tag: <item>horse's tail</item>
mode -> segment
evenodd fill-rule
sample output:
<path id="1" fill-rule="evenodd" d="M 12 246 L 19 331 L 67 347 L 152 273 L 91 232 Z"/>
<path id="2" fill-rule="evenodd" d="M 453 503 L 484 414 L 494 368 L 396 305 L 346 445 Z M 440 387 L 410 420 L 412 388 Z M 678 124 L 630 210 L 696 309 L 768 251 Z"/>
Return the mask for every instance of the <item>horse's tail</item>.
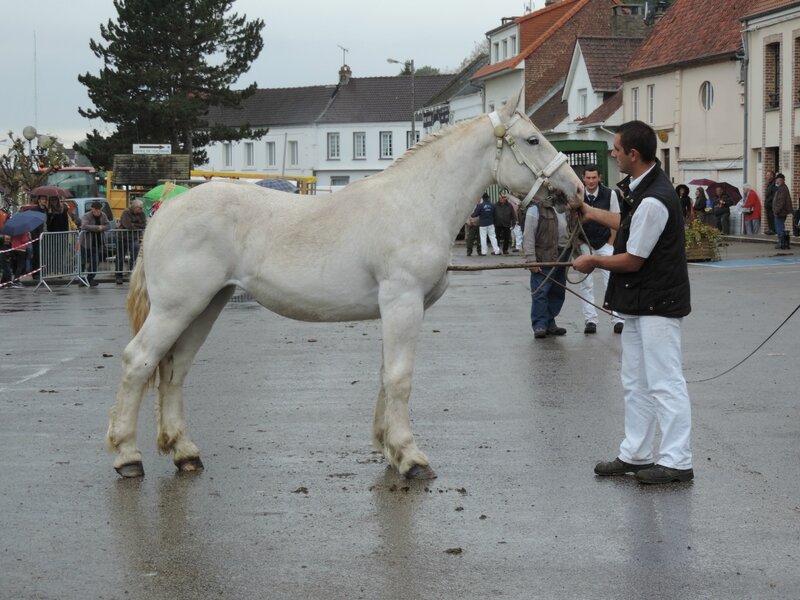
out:
<path id="1" fill-rule="evenodd" d="M 150 301 L 147 289 L 143 256 L 141 250 L 134 268 L 131 274 L 129 290 L 127 300 L 127 308 L 129 319 L 134 337 L 142 327 L 150 311 Z M 155 384 L 157 368 L 148 381 L 148 386 L 152 388 Z"/>
<path id="2" fill-rule="evenodd" d="M 127 300 L 127 307 L 130 324 L 134 335 L 140 330 L 146 319 L 149 313 L 150 306 L 150 302 L 146 284 L 144 261 L 140 255 L 136 264 L 130 278 L 130 285 Z"/>

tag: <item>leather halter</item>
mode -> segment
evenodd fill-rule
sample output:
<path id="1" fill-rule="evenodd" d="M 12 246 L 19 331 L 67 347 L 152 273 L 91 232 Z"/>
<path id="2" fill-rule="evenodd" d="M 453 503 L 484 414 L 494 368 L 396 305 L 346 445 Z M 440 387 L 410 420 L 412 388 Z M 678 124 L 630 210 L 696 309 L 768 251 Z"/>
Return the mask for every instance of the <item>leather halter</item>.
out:
<path id="1" fill-rule="evenodd" d="M 526 205 L 534 196 L 543 184 L 552 193 L 555 189 L 548 180 L 558 168 L 568 160 L 564 153 L 558 152 L 548 165 L 541 169 L 537 169 L 519 149 L 514 138 L 509 132 L 511 128 L 523 115 L 517 110 L 508 124 L 503 124 L 497 112 L 493 112 L 488 115 L 493 126 L 496 139 L 496 151 L 493 172 L 495 180 L 499 183 L 499 164 L 504 142 L 508 145 L 518 163 L 527 166 L 537 179 L 521 204 Z"/>

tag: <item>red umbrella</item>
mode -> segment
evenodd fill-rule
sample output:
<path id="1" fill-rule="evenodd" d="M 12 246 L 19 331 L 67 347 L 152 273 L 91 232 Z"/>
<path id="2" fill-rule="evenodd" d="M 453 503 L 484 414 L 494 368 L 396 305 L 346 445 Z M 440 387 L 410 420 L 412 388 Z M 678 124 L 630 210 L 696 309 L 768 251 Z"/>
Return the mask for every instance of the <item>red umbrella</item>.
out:
<path id="1" fill-rule="evenodd" d="M 72 194 L 69 190 L 51 185 L 46 185 L 44 186 L 40 186 L 32 189 L 30 193 L 32 197 L 45 196 L 50 197 L 71 198 Z"/>
<path id="2" fill-rule="evenodd" d="M 707 186 L 707 194 L 710 199 L 716 200 L 716 188 L 721 187 L 724 193 L 728 195 L 731 200 L 732 204 L 737 204 L 742 197 L 740 191 L 734 186 L 726 182 L 716 182 L 712 180 L 704 178 L 690 180 L 688 184 L 702 186 Z"/>

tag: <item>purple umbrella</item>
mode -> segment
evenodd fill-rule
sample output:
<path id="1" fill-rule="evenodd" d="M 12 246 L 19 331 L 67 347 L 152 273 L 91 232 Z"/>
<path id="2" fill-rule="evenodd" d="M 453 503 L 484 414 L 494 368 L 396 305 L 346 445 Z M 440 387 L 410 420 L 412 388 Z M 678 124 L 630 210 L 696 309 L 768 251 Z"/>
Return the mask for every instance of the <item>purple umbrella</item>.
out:
<path id="1" fill-rule="evenodd" d="M 267 178 L 262 180 L 257 181 L 256 184 L 257 185 L 267 188 L 290 193 L 297 193 L 297 186 L 288 180 L 280 178 Z"/>
<path id="2" fill-rule="evenodd" d="M 726 182 L 716 182 L 709 179 L 703 178 L 689 181 L 690 185 L 707 186 L 707 196 L 713 200 L 716 200 L 716 187 L 722 187 L 723 193 L 727 193 L 733 204 L 736 204 L 742 197 L 738 189 L 734 186 Z"/>
<path id="3" fill-rule="evenodd" d="M 31 231 L 42 225 L 46 219 L 46 213 L 31 210 L 31 211 L 20 212 L 15 214 L 11 217 L 6 222 L 0 233 L 4 235 L 15 236 L 23 234 Z"/>

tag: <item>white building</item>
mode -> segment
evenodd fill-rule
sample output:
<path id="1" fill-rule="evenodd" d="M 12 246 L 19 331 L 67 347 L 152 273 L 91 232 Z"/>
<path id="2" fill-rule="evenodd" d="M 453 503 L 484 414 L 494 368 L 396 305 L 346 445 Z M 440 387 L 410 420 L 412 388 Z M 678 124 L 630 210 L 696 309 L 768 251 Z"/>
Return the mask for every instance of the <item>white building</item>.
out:
<path id="1" fill-rule="evenodd" d="M 217 143 L 206 149 L 210 161 L 200 169 L 221 172 L 248 172 L 271 175 L 317 176 L 317 191 L 329 190 L 381 171 L 413 145 L 411 130 L 412 99 L 416 114 L 415 135 L 419 141 L 423 130 L 419 109 L 451 81 L 453 75 L 377 77 L 354 78 L 346 64 L 340 71 L 339 84 L 291 88 L 261 89 L 244 101 L 239 109 L 215 108 L 207 117 L 210 122 L 231 126 L 248 125 L 253 128 L 269 128 L 268 133 L 259 140 Z"/>

